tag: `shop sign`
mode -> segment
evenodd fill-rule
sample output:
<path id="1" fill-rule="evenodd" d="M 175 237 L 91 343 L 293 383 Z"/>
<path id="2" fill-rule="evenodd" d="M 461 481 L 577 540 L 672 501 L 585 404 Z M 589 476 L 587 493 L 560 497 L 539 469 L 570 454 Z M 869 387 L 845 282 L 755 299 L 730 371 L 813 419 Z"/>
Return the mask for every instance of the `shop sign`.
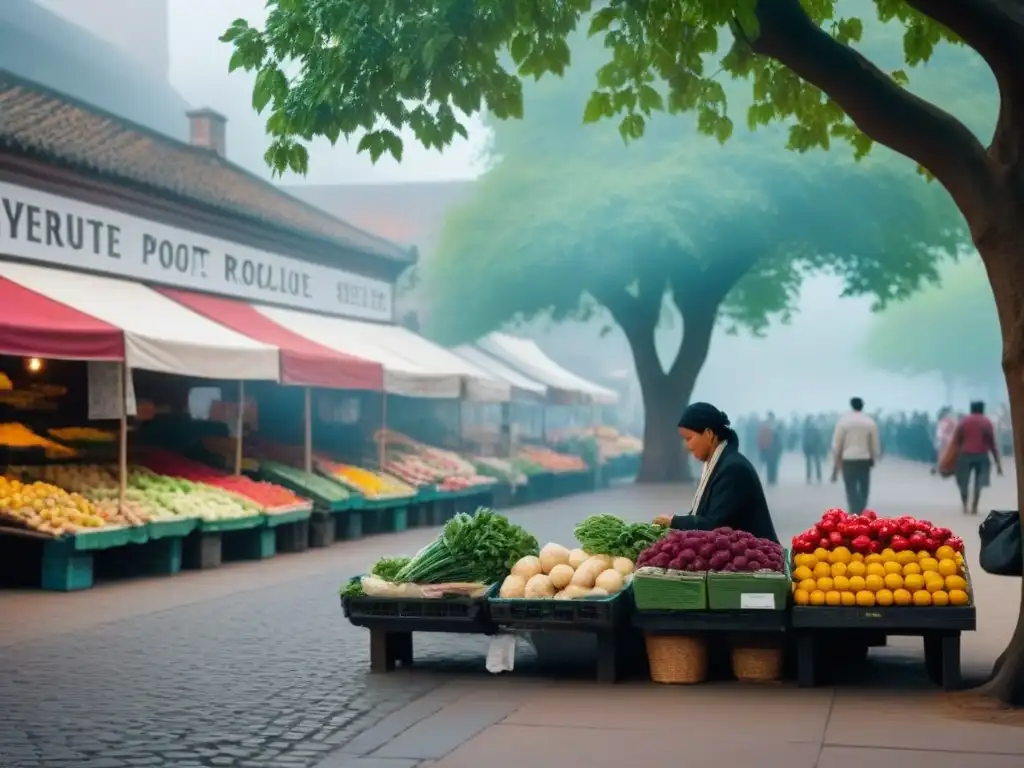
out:
<path id="1" fill-rule="evenodd" d="M 0 254 L 72 269 L 79 269 L 166 286 L 194 290 L 321 313 L 385 322 L 393 321 L 393 287 L 390 283 L 154 222 L 122 212 L 0 181 Z"/>

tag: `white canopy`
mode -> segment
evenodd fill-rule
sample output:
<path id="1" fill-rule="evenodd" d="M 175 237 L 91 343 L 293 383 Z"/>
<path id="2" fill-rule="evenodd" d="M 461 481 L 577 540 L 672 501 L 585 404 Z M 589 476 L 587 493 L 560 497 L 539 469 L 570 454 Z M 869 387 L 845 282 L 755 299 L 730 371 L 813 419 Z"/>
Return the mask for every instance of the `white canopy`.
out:
<path id="1" fill-rule="evenodd" d="M 258 342 L 205 318 L 140 283 L 59 269 L 4 261 L 0 263 L 0 276 L 34 292 L 121 330 L 124 335 L 126 363 L 133 368 L 222 380 L 279 380 L 279 351 L 276 347 Z"/>
<path id="2" fill-rule="evenodd" d="M 619 398 L 618 393 L 587 380 L 563 368 L 545 354 L 534 341 L 496 332 L 488 335 L 477 342 L 477 346 L 485 352 L 499 358 L 522 373 L 550 387 L 580 393 L 586 401 L 601 405 L 615 404 Z"/>
<path id="3" fill-rule="evenodd" d="M 453 349 L 454 352 L 479 368 L 505 381 L 512 387 L 513 396 L 521 399 L 538 400 L 547 397 L 548 387 L 531 379 L 498 359 L 470 345 L 463 345 Z"/>
<path id="4" fill-rule="evenodd" d="M 507 402 L 511 396 L 511 386 L 480 369 L 451 352 L 400 326 L 376 324 L 273 307 L 257 306 L 258 311 L 289 330 L 319 344 L 342 353 L 379 363 L 384 369 L 385 391 L 396 395 L 431 398 L 460 398 L 464 393 L 467 399 L 485 402 Z"/>

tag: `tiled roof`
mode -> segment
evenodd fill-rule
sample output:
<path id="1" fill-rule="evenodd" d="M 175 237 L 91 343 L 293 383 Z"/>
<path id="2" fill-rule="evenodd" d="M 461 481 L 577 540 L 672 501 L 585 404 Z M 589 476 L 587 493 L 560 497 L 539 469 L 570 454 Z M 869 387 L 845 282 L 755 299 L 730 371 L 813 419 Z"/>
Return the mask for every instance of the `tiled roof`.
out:
<path id="1" fill-rule="evenodd" d="M 436 246 L 446 215 L 470 196 L 473 182 L 469 180 L 451 181 L 410 182 L 385 184 L 315 185 L 291 185 L 283 187 L 290 193 L 335 216 L 341 217 L 399 243 L 417 246 L 422 258 L 429 258 Z"/>
<path id="2" fill-rule="evenodd" d="M 112 178 L 129 181 L 229 213 L 379 257 L 412 264 L 416 257 L 410 249 L 359 229 L 283 191 L 211 151 L 184 144 L 0 70 L 0 146 L 35 152 L 54 160 Z"/>

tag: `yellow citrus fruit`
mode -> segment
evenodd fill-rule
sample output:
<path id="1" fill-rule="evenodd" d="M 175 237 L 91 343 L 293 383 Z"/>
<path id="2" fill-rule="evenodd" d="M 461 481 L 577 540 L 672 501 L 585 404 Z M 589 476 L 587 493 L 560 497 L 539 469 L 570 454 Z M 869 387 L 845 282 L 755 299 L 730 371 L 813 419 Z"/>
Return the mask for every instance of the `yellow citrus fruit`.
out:
<path id="1" fill-rule="evenodd" d="M 799 582 L 813 577 L 813 573 L 810 567 L 804 566 L 799 566 L 794 570 L 792 575 L 794 580 Z"/>
<path id="2" fill-rule="evenodd" d="M 937 577 L 927 580 L 925 587 L 928 592 L 934 593 L 945 589 L 945 584 L 941 577 Z"/>
<path id="3" fill-rule="evenodd" d="M 959 575 L 950 575 L 945 578 L 944 583 L 945 587 L 949 590 L 957 590 L 966 591 L 967 587 L 966 579 Z"/>
<path id="4" fill-rule="evenodd" d="M 916 606 L 927 606 L 931 605 L 931 593 L 925 590 L 918 590 L 913 593 L 913 604 Z"/>
<path id="5" fill-rule="evenodd" d="M 920 574 L 922 571 L 921 567 L 915 562 L 910 562 L 902 567 L 903 576 Z"/>
<path id="6" fill-rule="evenodd" d="M 912 592 L 923 589 L 925 584 L 924 577 L 919 574 L 912 573 L 904 576 L 904 587 Z"/>
<path id="7" fill-rule="evenodd" d="M 949 594 L 943 590 L 933 591 L 931 595 L 932 605 L 935 606 L 947 606 L 950 601 Z"/>
<path id="8" fill-rule="evenodd" d="M 814 567 L 812 573 L 815 578 L 820 578 L 830 576 L 831 572 L 830 565 L 826 562 L 818 562 Z"/>
<path id="9" fill-rule="evenodd" d="M 829 553 L 829 563 L 847 563 L 850 561 L 851 555 L 850 551 L 844 546 L 841 546 L 836 548 Z"/>
<path id="10" fill-rule="evenodd" d="M 851 562 L 863 563 L 864 559 L 864 555 L 858 552 L 851 555 Z"/>
<path id="11" fill-rule="evenodd" d="M 827 562 L 829 557 L 829 551 L 823 548 L 819 547 L 814 550 L 813 555 L 817 561 L 822 562 Z"/>
<path id="12" fill-rule="evenodd" d="M 880 589 L 875 594 L 875 601 L 878 606 L 891 606 L 894 601 L 894 595 L 889 589 Z"/>
<path id="13" fill-rule="evenodd" d="M 837 576 L 833 578 L 833 585 L 835 589 L 841 592 L 850 590 L 850 580 L 845 576 Z"/>
<path id="14" fill-rule="evenodd" d="M 825 596 L 826 605 L 833 606 L 837 606 L 841 605 L 841 593 L 835 590 L 829 590 Z"/>
<path id="15" fill-rule="evenodd" d="M 881 554 L 873 553 L 866 556 L 864 562 L 868 564 L 879 563 L 879 565 L 882 561 Z"/>
<path id="16" fill-rule="evenodd" d="M 884 576 L 886 572 L 883 563 L 869 563 L 866 567 L 866 574 L 869 575 Z"/>
<path id="17" fill-rule="evenodd" d="M 847 567 L 846 563 L 842 562 L 836 562 L 831 565 L 831 574 L 833 578 L 845 576 L 847 571 Z"/>
<path id="18" fill-rule="evenodd" d="M 820 606 L 824 604 L 825 600 L 825 593 L 820 590 L 813 590 L 809 595 L 809 604 L 815 606 Z"/>
<path id="19" fill-rule="evenodd" d="M 841 605 L 845 607 L 851 607 L 856 605 L 856 595 L 851 591 L 846 591 L 841 593 Z"/>
<path id="20" fill-rule="evenodd" d="M 897 573 L 888 573 L 884 578 L 884 583 L 886 588 L 894 591 L 903 588 L 903 578 Z"/>
<path id="21" fill-rule="evenodd" d="M 956 554 L 957 554 L 953 548 L 947 545 L 943 545 L 936 550 L 935 557 L 941 560 L 946 559 L 954 559 Z"/>
<path id="22" fill-rule="evenodd" d="M 883 562 L 895 561 L 896 557 L 896 554 L 894 550 L 890 548 L 884 548 L 880 553 Z"/>
<path id="23" fill-rule="evenodd" d="M 814 591 L 817 587 L 816 580 L 812 578 L 803 580 L 799 583 L 798 588 L 804 590 L 808 592 Z"/>
<path id="24" fill-rule="evenodd" d="M 909 606 L 912 602 L 912 595 L 907 589 L 898 589 L 893 591 L 894 601 L 897 606 Z"/>
<path id="25" fill-rule="evenodd" d="M 817 559 L 811 553 L 800 553 L 795 555 L 793 559 L 794 565 L 801 567 L 813 568 L 817 561 Z"/>
<path id="26" fill-rule="evenodd" d="M 912 551 L 905 550 L 897 553 L 896 560 L 900 565 L 905 565 L 912 562 L 916 562 L 916 556 Z"/>
<path id="27" fill-rule="evenodd" d="M 872 607 L 875 603 L 875 594 L 872 592 L 864 590 L 856 593 L 856 602 L 858 606 L 867 607 Z"/>
<path id="28" fill-rule="evenodd" d="M 919 562 L 922 560 L 932 558 L 932 554 L 924 550 L 917 551 L 917 558 Z"/>
<path id="29" fill-rule="evenodd" d="M 884 588 L 884 581 L 883 577 L 877 574 L 870 574 L 865 577 L 865 583 L 866 589 L 872 592 L 876 592 L 879 590 Z"/>
<path id="30" fill-rule="evenodd" d="M 959 569 L 959 568 L 954 559 L 943 559 L 938 562 L 938 573 L 944 577 L 957 574 Z"/>
<path id="31" fill-rule="evenodd" d="M 808 605 L 809 601 L 809 591 L 802 589 L 797 589 L 794 593 L 794 599 L 797 605 Z"/>
<path id="32" fill-rule="evenodd" d="M 866 587 L 865 578 L 861 576 L 853 576 L 849 578 L 849 589 L 855 592 L 863 591 Z"/>
<path id="33" fill-rule="evenodd" d="M 957 589 L 958 590 L 950 590 L 948 594 L 950 604 L 954 606 L 964 606 L 969 604 L 969 597 L 966 591 Z"/>
<path id="34" fill-rule="evenodd" d="M 832 577 L 825 576 L 817 579 L 816 583 L 818 589 L 824 592 L 828 592 L 834 588 L 834 583 Z"/>
<path id="35" fill-rule="evenodd" d="M 939 567 L 939 562 L 933 557 L 929 556 L 920 560 L 919 563 L 923 571 L 938 571 Z"/>
<path id="36" fill-rule="evenodd" d="M 902 567 L 897 561 L 892 560 L 884 562 L 883 565 L 886 574 L 902 574 Z"/>
<path id="37" fill-rule="evenodd" d="M 864 563 L 859 561 L 852 561 L 847 568 L 847 576 L 864 576 L 866 572 L 866 567 Z"/>

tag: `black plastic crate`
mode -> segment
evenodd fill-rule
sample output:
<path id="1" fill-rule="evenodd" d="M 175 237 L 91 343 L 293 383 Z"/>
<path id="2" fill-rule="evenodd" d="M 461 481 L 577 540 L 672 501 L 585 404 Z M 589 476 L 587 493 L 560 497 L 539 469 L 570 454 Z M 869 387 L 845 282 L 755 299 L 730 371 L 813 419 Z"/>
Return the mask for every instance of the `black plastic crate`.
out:
<path id="1" fill-rule="evenodd" d="M 911 606 L 869 607 L 794 606 L 791 615 L 792 626 L 797 629 L 843 629 L 876 630 L 894 633 L 904 632 L 910 634 L 923 631 L 974 631 L 976 627 L 976 608 L 972 605 L 961 606 L 923 607 Z"/>
<path id="2" fill-rule="evenodd" d="M 497 597 L 499 587 L 495 586 L 490 592 L 489 603 L 491 620 L 498 625 L 527 630 L 538 630 L 553 629 L 589 631 L 614 628 L 626 623 L 633 610 L 633 599 L 628 589 L 606 598 L 564 600 L 515 598 L 509 599 Z"/>
<path id="3" fill-rule="evenodd" d="M 357 597 L 341 596 L 341 603 L 345 617 L 355 626 L 392 631 L 465 632 L 489 633 L 493 631 L 486 597 L 396 598 L 363 596 Z"/>

